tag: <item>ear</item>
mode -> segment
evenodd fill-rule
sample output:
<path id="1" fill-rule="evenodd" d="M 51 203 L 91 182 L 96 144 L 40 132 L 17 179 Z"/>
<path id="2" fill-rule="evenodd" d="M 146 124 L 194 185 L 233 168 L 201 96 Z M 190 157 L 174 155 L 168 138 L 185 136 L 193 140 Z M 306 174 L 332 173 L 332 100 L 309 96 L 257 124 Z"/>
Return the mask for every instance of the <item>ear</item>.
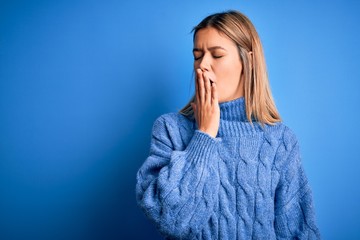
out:
<path id="1" fill-rule="evenodd" d="M 251 51 L 248 52 L 249 56 L 249 60 L 251 68 L 252 70 L 253 68 L 253 52 Z"/>

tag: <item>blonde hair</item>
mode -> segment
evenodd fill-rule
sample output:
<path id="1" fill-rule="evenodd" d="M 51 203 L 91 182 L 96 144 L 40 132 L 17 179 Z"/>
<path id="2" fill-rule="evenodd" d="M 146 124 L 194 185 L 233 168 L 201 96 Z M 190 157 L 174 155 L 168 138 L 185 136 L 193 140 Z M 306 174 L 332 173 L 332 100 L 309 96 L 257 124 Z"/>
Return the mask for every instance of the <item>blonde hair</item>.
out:
<path id="1" fill-rule="evenodd" d="M 246 108 L 246 113 L 248 121 L 252 124 L 252 118 L 261 123 L 261 125 L 268 124 L 273 125 L 281 120 L 280 116 L 277 110 L 271 93 L 266 67 L 264 55 L 260 39 L 255 28 L 249 19 L 243 14 L 234 10 L 225 12 L 213 14 L 202 20 L 198 25 L 193 28 L 193 39 L 195 39 L 196 33 L 201 29 L 211 27 L 226 35 L 229 38 L 237 45 L 239 54 L 243 65 L 244 83 L 244 96 Z M 195 93 L 190 101 L 179 112 L 184 115 L 193 118 L 194 113 L 191 104 L 195 99 Z"/>

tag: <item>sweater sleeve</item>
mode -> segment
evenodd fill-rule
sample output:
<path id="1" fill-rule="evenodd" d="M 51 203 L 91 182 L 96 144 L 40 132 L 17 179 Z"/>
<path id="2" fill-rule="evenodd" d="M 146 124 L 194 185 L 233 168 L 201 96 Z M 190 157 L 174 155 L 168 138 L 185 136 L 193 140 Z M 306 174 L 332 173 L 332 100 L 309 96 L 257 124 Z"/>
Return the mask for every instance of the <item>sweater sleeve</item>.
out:
<path id="1" fill-rule="evenodd" d="M 184 150 L 175 150 L 170 136 L 175 134 L 170 125 L 168 125 L 163 117 L 159 117 L 154 123 L 152 131 L 152 135 L 149 155 L 137 173 L 136 196 L 137 202 L 148 218 L 154 222 L 158 230 L 166 237 L 180 239 L 191 239 L 197 234 L 208 221 L 213 211 L 214 206 L 217 201 L 219 182 L 219 175 L 216 169 L 217 164 L 214 158 L 216 152 L 217 140 L 203 132 L 196 130 L 190 141 Z"/>
<path id="2" fill-rule="evenodd" d="M 320 233 L 316 225 L 315 216 L 315 211 L 312 196 L 312 192 L 310 187 L 301 162 L 301 158 L 299 144 L 295 136 L 293 134 L 291 144 L 289 144 L 290 152 L 283 161 L 281 168 L 279 169 L 280 177 L 275 194 L 275 227 L 277 238 L 282 240 L 289 239 L 320 239 Z"/>

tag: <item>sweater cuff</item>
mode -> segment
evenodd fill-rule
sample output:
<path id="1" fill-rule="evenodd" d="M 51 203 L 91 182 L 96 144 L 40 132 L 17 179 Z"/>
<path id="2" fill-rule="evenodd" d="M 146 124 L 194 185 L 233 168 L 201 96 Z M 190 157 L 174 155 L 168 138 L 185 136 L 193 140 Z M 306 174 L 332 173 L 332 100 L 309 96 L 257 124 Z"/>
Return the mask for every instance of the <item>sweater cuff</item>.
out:
<path id="1" fill-rule="evenodd" d="M 194 134 L 187 147 L 185 151 L 187 152 L 190 158 L 197 159 L 207 159 L 211 157 L 214 153 L 216 149 L 217 145 L 218 139 L 214 138 L 207 134 L 199 130 L 195 130 Z"/>

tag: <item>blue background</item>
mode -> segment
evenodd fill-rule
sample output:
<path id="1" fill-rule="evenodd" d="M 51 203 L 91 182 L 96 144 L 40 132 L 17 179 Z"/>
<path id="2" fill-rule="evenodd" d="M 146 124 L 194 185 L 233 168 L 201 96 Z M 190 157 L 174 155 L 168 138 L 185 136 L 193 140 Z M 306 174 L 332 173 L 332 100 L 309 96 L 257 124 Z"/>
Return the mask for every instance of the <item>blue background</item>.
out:
<path id="1" fill-rule="evenodd" d="M 262 39 L 273 94 L 283 120 L 297 135 L 300 141 L 303 163 L 313 190 L 318 224 L 324 239 L 360 239 L 360 174 L 359 105 L 360 101 L 359 44 L 360 4 L 356 1 L 118 1 L 87 1 L 6 1 L 0 1 L 0 239 L 162 239 L 154 227 L 136 205 L 135 194 L 136 172 L 146 158 L 149 150 L 151 127 L 156 117 L 167 112 L 178 111 L 190 98 L 193 90 L 192 75 L 192 27 L 208 14 L 229 9 L 239 9 L 252 20 Z"/>

